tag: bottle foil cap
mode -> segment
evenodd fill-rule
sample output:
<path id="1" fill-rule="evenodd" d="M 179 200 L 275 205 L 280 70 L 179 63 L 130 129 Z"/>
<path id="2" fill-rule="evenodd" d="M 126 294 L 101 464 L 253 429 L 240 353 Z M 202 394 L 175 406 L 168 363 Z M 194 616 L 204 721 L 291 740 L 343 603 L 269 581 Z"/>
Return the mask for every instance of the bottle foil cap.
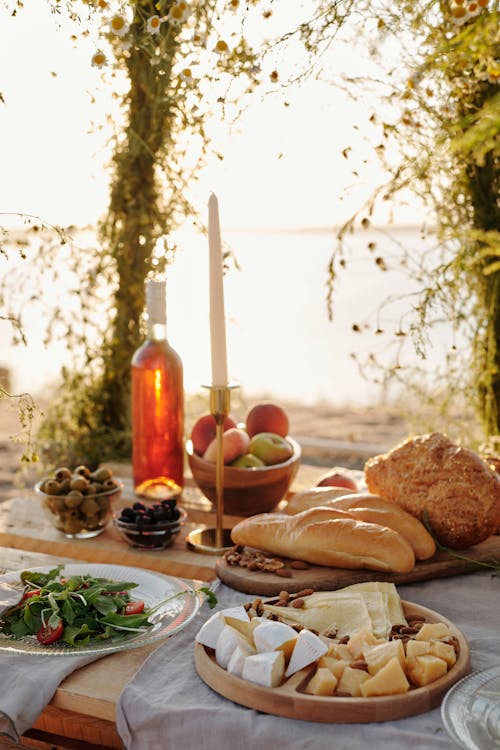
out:
<path id="1" fill-rule="evenodd" d="M 146 283 L 146 301 L 147 311 L 150 322 L 164 324 L 166 321 L 166 281 L 158 281 L 148 280 Z"/>

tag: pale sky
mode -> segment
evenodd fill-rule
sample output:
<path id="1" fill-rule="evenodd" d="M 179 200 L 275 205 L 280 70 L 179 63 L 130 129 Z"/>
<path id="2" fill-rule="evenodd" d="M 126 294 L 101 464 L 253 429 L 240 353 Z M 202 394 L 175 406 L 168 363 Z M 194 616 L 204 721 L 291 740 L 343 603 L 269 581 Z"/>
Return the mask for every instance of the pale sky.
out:
<path id="1" fill-rule="evenodd" d="M 282 93 L 255 100 L 228 139 L 224 128 L 214 120 L 210 126 L 215 148 L 224 153 L 224 161 L 212 157 L 192 195 L 202 217 L 211 191 L 218 195 L 223 238 L 240 246 L 246 267 L 242 275 L 228 275 L 226 308 L 230 373 L 249 390 L 267 388 L 272 392 L 293 398 L 304 397 L 304 384 L 307 380 L 311 399 L 322 397 L 334 401 L 367 398 L 366 384 L 360 380 L 349 353 L 358 344 L 347 339 L 353 313 L 358 316 L 359 271 L 344 286 L 344 323 L 329 324 L 324 301 L 327 263 L 334 244 L 334 234 L 316 240 L 308 235 L 275 238 L 231 232 L 236 228 L 305 228 L 332 227 L 352 215 L 383 176 L 366 141 L 370 106 L 368 101 L 355 102 L 330 84 L 308 80 L 300 90 L 285 93 L 290 106 L 284 108 Z M 69 42 L 69 32 L 58 29 L 43 0 L 31 0 L 14 20 L 0 12 L 0 89 L 6 101 L 0 105 L 0 213 L 18 212 L 37 215 L 50 224 L 90 226 L 105 214 L 107 203 L 107 129 L 96 130 L 91 123 L 102 123 L 110 105 L 110 90 L 101 84 L 99 71 L 89 65 L 95 48 L 90 41 Z M 185 361 L 185 383 L 190 391 L 209 381 L 206 239 L 185 236 L 169 277 L 168 308 L 170 338 Z M 53 377 L 65 355 L 61 345 L 46 351 L 39 309 L 29 307 L 30 348 L 4 348 L 3 359 L 14 367 L 16 388 L 32 390 Z M 331 63 L 350 65 L 350 72 L 362 72 L 361 60 L 344 49 Z M 373 159 L 364 179 L 351 194 L 347 189 L 355 182 L 351 170 L 362 168 L 364 158 Z M 398 214 L 401 222 L 414 222 L 417 217 L 413 206 Z M 277 360 L 274 336 L 278 320 L 282 353 Z M 347 161 L 340 152 L 350 144 L 352 157 Z M 10 217 L 0 214 L 0 226 L 10 225 Z M 10 339 L 6 324 L 0 331 L 5 343 Z M 373 307 L 376 303 L 363 292 L 364 303 Z M 292 276 L 285 278 L 280 275 L 287 264 Z M 366 129 L 354 130 L 353 123 L 366 124 Z M 272 274 L 266 270 L 273 260 Z M 186 301 L 191 313 L 186 317 Z M 314 372 L 307 370 L 315 361 Z M 318 350 L 309 351 L 313 342 Z"/>

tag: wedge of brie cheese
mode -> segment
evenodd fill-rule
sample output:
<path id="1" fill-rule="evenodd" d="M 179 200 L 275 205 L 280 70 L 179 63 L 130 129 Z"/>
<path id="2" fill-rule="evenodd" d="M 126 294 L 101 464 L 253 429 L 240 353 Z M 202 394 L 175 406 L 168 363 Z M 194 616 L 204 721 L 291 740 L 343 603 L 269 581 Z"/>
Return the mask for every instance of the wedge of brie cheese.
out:
<path id="1" fill-rule="evenodd" d="M 244 663 L 246 658 L 255 652 L 246 645 L 247 644 L 241 643 L 237 645 L 230 658 L 227 667 L 227 672 L 241 677 L 242 675 Z"/>
<path id="2" fill-rule="evenodd" d="M 239 646 L 249 651 L 249 653 L 255 653 L 255 650 L 247 639 L 239 632 L 226 624 L 218 637 L 215 649 L 215 655 L 216 661 L 222 668 L 226 669 L 229 663 L 231 657 L 236 648 Z"/>
<path id="3" fill-rule="evenodd" d="M 265 687 L 276 687 L 280 684 L 284 677 L 285 661 L 283 651 L 264 652 L 249 656 L 245 659 L 242 672 L 242 678 Z"/>
<path id="4" fill-rule="evenodd" d="M 203 625 L 195 636 L 195 641 L 215 650 L 218 637 L 227 623 L 227 618 L 248 623 L 250 622 L 248 614 L 243 606 L 238 606 L 219 611 L 213 614 Z"/>
<path id="5" fill-rule="evenodd" d="M 328 647 L 326 643 L 320 638 L 309 630 L 303 629 L 298 635 L 286 672 L 286 678 L 292 675 L 296 672 L 314 662 L 327 653 Z"/>
<path id="6" fill-rule="evenodd" d="M 258 652 L 274 651 L 279 649 L 283 651 L 285 656 L 285 660 L 288 661 L 294 648 L 298 634 L 291 626 L 284 623 L 267 620 L 259 624 L 253 632 L 253 637 L 255 646 Z"/>

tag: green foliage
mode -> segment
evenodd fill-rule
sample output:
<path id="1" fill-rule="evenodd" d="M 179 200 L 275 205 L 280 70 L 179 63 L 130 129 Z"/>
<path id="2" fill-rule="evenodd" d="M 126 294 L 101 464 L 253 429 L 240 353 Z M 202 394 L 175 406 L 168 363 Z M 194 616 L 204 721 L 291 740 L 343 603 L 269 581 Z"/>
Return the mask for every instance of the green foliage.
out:
<path id="1" fill-rule="evenodd" d="M 347 237 L 359 223 L 367 227 L 381 202 L 395 202 L 407 192 L 413 193 L 430 212 L 423 234 L 435 238 L 435 246 L 420 260 L 401 250 L 399 266 L 421 285 L 417 300 L 410 301 L 410 318 L 394 332 L 396 337 L 412 337 L 416 352 L 425 357 L 430 331 L 444 319 L 469 341 L 469 349 L 459 349 L 451 344 L 444 388 L 439 386 L 438 373 L 434 373 L 435 404 L 450 403 L 452 395 L 462 403 L 465 393 L 481 419 L 485 438 L 500 433 L 500 203 L 500 19 L 497 1 L 472 5 L 423 1 L 412 3 L 401 2 L 364 4 L 376 71 L 380 108 L 369 117 L 379 134 L 377 152 L 389 175 L 388 183 L 376 190 L 366 205 L 342 227 L 338 235 L 339 243 L 330 263 L 328 287 L 330 310 L 333 314 L 333 294 L 339 274 L 348 261 Z M 398 379 L 421 400 L 425 399 L 423 381 L 417 367 L 404 367 L 400 342 L 396 342 L 394 361 L 389 369 L 385 362 L 383 377 Z M 368 372 L 379 372 L 380 363 L 374 354 L 363 364 Z M 383 53 L 389 43 L 396 67 L 389 67 Z M 387 268 L 383 256 L 373 257 L 380 272 Z M 367 77 L 360 81 L 361 90 L 368 85 Z"/>

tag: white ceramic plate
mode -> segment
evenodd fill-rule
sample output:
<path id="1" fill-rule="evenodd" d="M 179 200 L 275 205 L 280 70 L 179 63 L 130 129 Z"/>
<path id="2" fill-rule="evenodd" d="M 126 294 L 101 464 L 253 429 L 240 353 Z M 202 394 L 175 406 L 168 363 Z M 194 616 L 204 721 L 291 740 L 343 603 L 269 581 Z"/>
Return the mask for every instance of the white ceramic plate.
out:
<path id="1" fill-rule="evenodd" d="M 174 594 L 186 592 L 184 596 L 179 596 L 168 602 L 150 617 L 154 625 L 141 633 L 133 633 L 125 638 L 105 641 L 91 641 L 85 646 L 78 648 L 59 644 L 41 645 L 34 635 L 17 640 L 0 632 L 0 650 L 4 650 L 34 654 L 59 656 L 109 653 L 139 647 L 170 636 L 184 628 L 195 616 L 200 606 L 200 598 L 193 588 L 176 578 L 138 568 L 116 565 L 82 563 L 64 565 L 63 572 L 69 576 L 87 574 L 116 581 L 125 581 L 137 583 L 138 587 L 133 589 L 133 598 L 143 600 L 147 609 L 155 606 Z M 13 585 L 20 584 L 20 570 L 0 576 L 0 581 L 4 581 Z M 47 572 L 55 566 L 46 566 L 29 569 L 38 572 Z"/>
<path id="2" fill-rule="evenodd" d="M 441 714 L 445 729 L 457 745 L 465 750 L 494 750 L 500 747 L 500 665 L 488 670 L 470 675 L 459 682 L 447 693 L 441 707 Z"/>

